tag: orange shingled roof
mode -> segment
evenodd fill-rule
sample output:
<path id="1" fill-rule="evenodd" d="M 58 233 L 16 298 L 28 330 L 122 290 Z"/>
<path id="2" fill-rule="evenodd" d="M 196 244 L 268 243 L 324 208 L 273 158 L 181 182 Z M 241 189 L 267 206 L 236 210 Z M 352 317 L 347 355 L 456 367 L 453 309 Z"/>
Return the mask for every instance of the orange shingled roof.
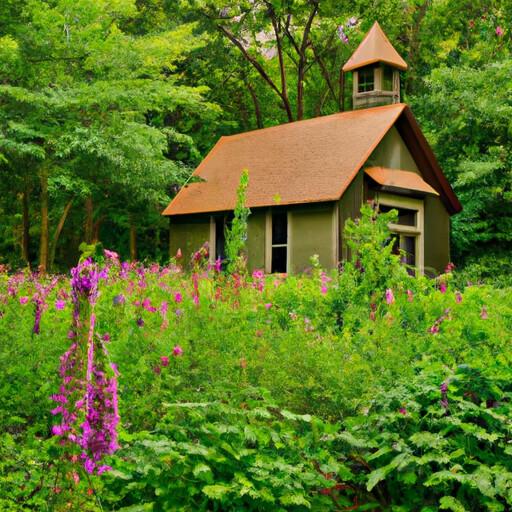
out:
<path id="1" fill-rule="evenodd" d="M 371 29 L 343 67 L 343 71 L 347 72 L 364 66 L 379 62 L 385 63 L 395 67 L 401 70 L 407 70 L 407 64 L 395 49 L 377 22 L 375 22 Z"/>
<path id="2" fill-rule="evenodd" d="M 433 194 L 439 196 L 439 193 L 425 181 L 423 180 L 421 176 L 413 172 L 401 170 L 378 167 L 365 168 L 365 173 L 382 186 L 405 189 L 418 191 L 424 193 Z"/>
<path id="3" fill-rule="evenodd" d="M 178 215 L 233 210 L 236 202 L 236 192 L 243 169 L 249 169 L 249 184 L 247 192 L 247 206 L 254 207 L 333 201 L 339 199 L 370 155 L 406 107 L 403 103 L 341 113 L 295 122 L 221 138 L 193 174 L 205 180 L 189 184 L 182 189 L 164 211 L 163 215 Z"/>

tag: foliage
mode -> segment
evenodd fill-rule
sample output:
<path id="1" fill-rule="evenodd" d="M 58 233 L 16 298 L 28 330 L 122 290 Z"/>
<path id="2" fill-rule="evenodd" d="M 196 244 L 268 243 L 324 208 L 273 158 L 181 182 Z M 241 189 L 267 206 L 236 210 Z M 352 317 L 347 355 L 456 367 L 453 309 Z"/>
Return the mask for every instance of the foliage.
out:
<path id="1" fill-rule="evenodd" d="M 241 175 L 240 182 L 237 192 L 237 200 L 234 212 L 234 216 L 230 224 L 226 229 L 225 236 L 225 247 L 227 263 L 227 271 L 231 273 L 243 271 L 246 266 L 246 257 L 243 253 L 246 245 L 247 235 L 247 224 L 250 213 L 250 209 L 246 207 L 246 200 L 247 190 L 249 183 L 249 174 L 247 170 L 244 170 Z"/>
<path id="2" fill-rule="evenodd" d="M 502 62 L 483 65 L 478 67 L 442 68 L 433 72 L 428 81 L 428 102 L 425 97 L 418 99 L 418 113 L 426 120 L 424 124 L 447 174 L 451 179 L 464 207 L 463 212 L 454 218 L 454 242 L 458 257 L 475 254 L 475 247 L 479 247 L 478 255 L 484 255 L 483 249 L 503 250 L 511 246 L 512 204 L 512 185 L 510 169 L 512 165 L 512 156 L 509 145 L 512 108 L 509 77 L 512 72 L 512 58 Z"/>
<path id="3" fill-rule="evenodd" d="M 435 280 L 410 275 L 389 248 L 388 216 L 376 217 L 372 207 L 365 206 L 360 221 L 346 226 L 353 257 L 340 272 L 328 273 L 315 264 L 309 276 L 230 275 L 197 264 L 189 275 L 174 263 L 165 266 L 120 262 L 112 251 L 103 253 L 95 309 L 95 340 L 108 340 L 108 353 L 118 369 L 119 411 L 122 421 L 121 452 L 105 458 L 114 471 L 100 476 L 87 474 L 79 457 L 74 460 L 50 433 L 59 420 L 50 414 L 52 396 L 59 390 L 58 358 L 69 347 L 68 332 L 73 309 L 68 279 L 24 272 L 15 274 L 0 273 L 0 365 L 5 369 L 0 390 L 1 471 L 0 503 L 5 510 L 31 510 L 48 501 L 56 511 L 70 503 L 79 510 L 96 510 L 101 506 L 150 508 L 229 509 L 337 510 L 344 507 L 415 510 L 420 506 L 499 510 L 510 505 L 508 446 L 510 435 L 510 333 L 512 329 L 511 289 L 478 284 L 457 289 L 458 275 L 449 271 Z"/>
<path id="4" fill-rule="evenodd" d="M 297 415 L 279 408 L 253 390 L 247 390 L 238 398 L 240 406 L 234 406 L 218 403 L 189 403 L 171 404 L 154 432 L 126 436 L 126 444 L 113 471 L 108 477 L 106 484 L 112 494 L 113 503 L 122 510 L 131 510 L 130 506 L 142 503 L 159 510 L 210 510 L 214 509 L 231 510 L 330 510 L 333 501 L 319 491 L 332 486 L 333 482 L 325 477 L 325 472 L 351 475 L 349 471 L 321 446 L 320 438 L 335 429 L 307 415 Z"/>
<path id="5" fill-rule="evenodd" d="M 496 364 L 481 371 L 461 364 L 443 378 L 444 369 L 439 369 L 429 361 L 422 364 L 428 368 L 411 381 L 400 384 L 376 397 L 362 416 L 347 419 L 345 423 L 352 438 L 348 438 L 348 444 L 353 447 L 352 458 L 368 471 L 365 478 L 366 490 L 380 502 L 380 510 L 395 507 L 401 510 L 506 510 L 512 503 L 512 467 L 510 455 L 510 422 L 511 414 L 510 359 L 500 359 Z"/>

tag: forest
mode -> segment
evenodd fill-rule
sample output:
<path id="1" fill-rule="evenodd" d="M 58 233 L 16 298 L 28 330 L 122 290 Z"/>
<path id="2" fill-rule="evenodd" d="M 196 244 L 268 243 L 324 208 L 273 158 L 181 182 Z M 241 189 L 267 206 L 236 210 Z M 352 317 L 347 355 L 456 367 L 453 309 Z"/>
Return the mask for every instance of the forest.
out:
<path id="1" fill-rule="evenodd" d="M 79 512 L 266 511 L 503 512 L 512 510 L 512 2 L 504 0 L 0 0 L 0 511 L 5 512 Z M 423 275 L 396 245 L 392 230 L 401 212 L 369 202 L 342 226 L 346 257 L 336 269 L 322 268 L 320 256 L 313 254 L 304 273 L 269 273 L 247 267 L 250 169 L 241 173 L 233 215 L 224 231 L 225 259 L 211 259 L 208 245 L 169 254 L 169 220 L 160 214 L 221 136 L 351 110 L 351 77 L 340 70 L 376 19 L 410 67 L 401 76 L 402 101 L 409 104 L 464 208 L 451 219 L 451 263 L 434 275 Z"/>
<path id="2" fill-rule="evenodd" d="M 125 258 L 165 262 L 168 258 L 169 221 L 159 214 L 220 136 L 351 109 L 351 78 L 339 70 L 377 19 L 410 68 L 402 77 L 403 100 L 410 105 L 465 209 L 452 222 L 452 258 L 457 265 L 470 264 L 487 277 L 497 265 L 505 274 L 512 235 L 511 144 L 512 7 L 509 1 L 419 0 L 344 1 L 318 0 L 221 0 L 3 0 L 0 11 L 0 262 L 15 268 L 26 266 L 51 270 L 66 270 L 78 261 L 80 243 L 101 242 Z"/>

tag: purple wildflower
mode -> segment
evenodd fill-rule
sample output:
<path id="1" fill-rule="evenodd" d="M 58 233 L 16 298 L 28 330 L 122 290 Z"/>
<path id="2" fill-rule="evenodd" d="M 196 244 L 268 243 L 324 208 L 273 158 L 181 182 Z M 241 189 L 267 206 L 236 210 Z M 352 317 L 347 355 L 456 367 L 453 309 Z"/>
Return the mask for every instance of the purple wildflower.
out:
<path id="1" fill-rule="evenodd" d="M 349 43 L 349 41 L 348 37 L 345 32 L 345 29 L 343 25 L 339 25 L 337 28 L 337 32 L 338 36 L 342 43 L 347 44 Z"/>
<path id="2" fill-rule="evenodd" d="M 114 370 L 114 376 L 107 375 L 107 365 L 108 355 L 104 342 L 109 339 L 109 335 L 99 336 L 94 335 L 95 319 L 94 308 L 98 294 L 98 282 L 101 276 L 97 266 L 89 260 L 85 260 L 72 270 L 72 278 L 73 322 L 71 331 L 73 342 L 70 348 L 61 358 L 60 373 L 63 383 L 60 387 L 60 392 L 50 398 L 60 405 L 51 412 L 61 414 L 61 424 L 53 427 L 52 433 L 62 437 L 61 443 L 71 442 L 78 445 L 82 452 L 80 457 L 88 474 L 98 471 L 98 463 L 104 455 L 113 453 L 117 448 L 117 426 L 119 419 L 117 397 L 117 370 Z"/>
<path id="3" fill-rule="evenodd" d="M 183 350 L 180 345 L 176 345 L 173 349 L 172 354 L 177 357 L 181 356 L 183 354 Z"/>
<path id="4" fill-rule="evenodd" d="M 179 292 L 176 292 L 174 298 L 175 302 L 177 303 L 181 303 L 183 299 L 182 296 L 183 295 Z"/>
<path id="5" fill-rule="evenodd" d="M 66 302 L 63 300 L 59 299 L 55 301 L 55 308 L 58 310 L 62 310 L 65 308 Z"/>
<path id="6" fill-rule="evenodd" d="M 117 306 L 118 305 L 124 304 L 126 299 L 125 298 L 123 294 L 117 294 L 113 299 L 113 305 Z"/>

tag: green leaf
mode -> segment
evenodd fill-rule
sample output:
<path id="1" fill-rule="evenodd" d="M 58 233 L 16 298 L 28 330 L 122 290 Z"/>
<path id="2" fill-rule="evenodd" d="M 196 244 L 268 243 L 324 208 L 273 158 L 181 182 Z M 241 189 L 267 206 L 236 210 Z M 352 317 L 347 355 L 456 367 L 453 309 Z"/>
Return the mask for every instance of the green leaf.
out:
<path id="1" fill-rule="evenodd" d="M 309 509 L 311 508 L 311 503 L 307 500 L 303 494 L 295 493 L 290 494 L 286 494 L 280 497 L 279 500 L 282 504 L 286 506 L 291 505 L 300 505 L 304 506 Z"/>
<path id="2" fill-rule="evenodd" d="M 439 508 L 445 510 L 451 510 L 454 512 L 467 512 L 464 506 L 458 500 L 453 497 L 449 496 L 445 496 L 440 499 L 439 504 Z"/>
<path id="3" fill-rule="evenodd" d="M 215 499 L 221 500 L 225 495 L 230 493 L 232 490 L 230 486 L 219 484 L 212 485 L 207 485 L 202 488 L 202 492 L 210 498 Z"/>

